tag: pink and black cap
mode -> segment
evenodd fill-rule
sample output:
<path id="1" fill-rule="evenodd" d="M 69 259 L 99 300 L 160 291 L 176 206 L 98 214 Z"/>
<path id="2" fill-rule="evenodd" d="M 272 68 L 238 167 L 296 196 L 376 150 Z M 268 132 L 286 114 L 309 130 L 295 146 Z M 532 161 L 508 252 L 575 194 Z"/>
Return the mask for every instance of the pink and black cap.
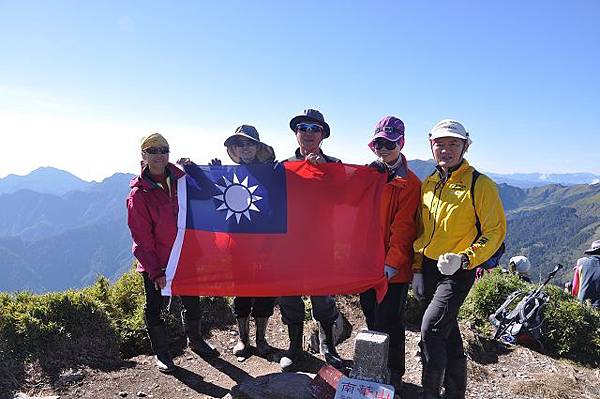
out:
<path id="1" fill-rule="evenodd" d="M 321 125 L 323 128 L 323 138 L 326 138 L 330 136 L 330 129 L 329 125 L 325 122 L 323 114 L 320 111 L 312 109 L 305 109 L 302 115 L 298 115 L 291 119 L 289 125 L 291 129 L 295 134 L 297 129 L 297 125 L 301 123 L 313 123 Z"/>
<path id="2" fill-rule="evenodd" d="M 369 143 L 369 147 L 375 152 L 374 141 L 378 138 L 383 138 L 390 141 L 394 142 L 398 142 L 401 150 L 404 145 L 404 140 L 405 126 L 402 120 L 393 116 L 386 116 L 378 122 L 375 127 L 373 139 Z"/>

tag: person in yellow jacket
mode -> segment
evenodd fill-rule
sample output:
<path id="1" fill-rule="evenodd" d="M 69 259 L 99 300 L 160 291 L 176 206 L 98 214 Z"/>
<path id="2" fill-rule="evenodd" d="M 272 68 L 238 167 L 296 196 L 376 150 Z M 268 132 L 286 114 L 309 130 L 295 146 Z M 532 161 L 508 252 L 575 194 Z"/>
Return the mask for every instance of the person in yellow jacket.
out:
<path id="1" fill-rule="evenodd" d="M 421 224 L 418 237 L 414 244 L 415 258 L 412 286 L 415 296 L 423 301 L 426 307 L 421 326 L 422 385 L 426 399 L 441 398 L 441 389 L 445 388 L 444 398 L 464 398 L 467 384 L 467 364 L 457 319 L 459 310 L 475 280 L 475 268 L 492 257 L 504 241 L 506 232 L 506 220 L 502 204 L 495 183 L 485 175 L 479 175 L 472 190 L 471 185 L 475 170 L 463 157 L 472 142 L 463 125 L 456 121 L 446 119 L 437 123 L 428 134 L 433 155 L 437 164 L 436 171 L 423 182 L 421 190 Z"/>

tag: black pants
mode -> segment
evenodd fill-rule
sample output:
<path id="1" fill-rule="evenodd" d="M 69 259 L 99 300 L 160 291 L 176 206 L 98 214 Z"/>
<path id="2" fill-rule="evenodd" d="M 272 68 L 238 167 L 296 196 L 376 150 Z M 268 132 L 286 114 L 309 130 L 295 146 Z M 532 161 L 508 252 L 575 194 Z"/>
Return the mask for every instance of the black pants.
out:
<path id="1" fill-rule="evenodd" d="M 144 311 L 146 326 L 148 327 L 161 325 L 163 322 L 161 318 L 161 311 L 164 298 L 161 293 L 161 291 L 156 289 L 153 283 L 146 272 L 141 273 L 144 281 L 145 297 L 146 301 Z M 188 320 L 196 320 L 200 319 L 200 299 L 196 296 L 182 296 L 180 297 L 183 309 L 182 312 L 183 317 Z"/>
<path id="2" fill-rule="evenodd" d="M 403 375 L 405 370 L 405 312 L 409 283 L 391 283 L 382 302 L 378 304 L 376 301 L 375 290 L 371 289 L 365 292 L 360 295 L 360 304 L 369 330 L 377 331 L 387 333 L 390 337 L 389 357 L 388 362 L 390 367 Z"/>
<path id="3" fill-rule="evenodd" d="M 318 322 L 325 324 L 333 324 L 337 318 L 339 313 L 333 296 L 310 296 L 313 316 Z M 304 303 L 301 296 L 287 296 L 278 298 L 283 323 L 287 325 L 292 324 L 298 324 L 303 322 L 305 309 Z"/>
<path id="4" fill-rule="evenodd" d="M 251 315 L 255 318 L 264 318 L 272 316 L 274 310 L 275 298 L 271 297 L 235 297 L 233 303 L 234 316 L 237 318 L 249 317 Z"/>
<path id="5" fill-rule="evenodd" d="M 453 276 L 446 276 L 441 274 L 438 269 L 436 260 L 424 258 L 423 269 L 425 304 L 426 308 L 421 325 L 421 349 L 424 371 L 425 369 L 433 375 L 443 376 L 447 369 L 452 369 L 456 365 L 464 363 L 465 356 L 460 332 L 457 319 L 459 310 L 471 288 L 475 279 L 475 270 L 458 270 Z"/>

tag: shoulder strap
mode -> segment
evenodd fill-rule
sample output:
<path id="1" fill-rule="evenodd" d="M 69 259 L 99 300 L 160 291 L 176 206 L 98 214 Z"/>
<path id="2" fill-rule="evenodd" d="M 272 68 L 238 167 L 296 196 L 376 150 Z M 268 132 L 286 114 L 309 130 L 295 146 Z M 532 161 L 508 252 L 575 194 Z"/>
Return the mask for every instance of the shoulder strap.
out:
<path id="1" fill-rule="evenodd" d="M 475 169 L 473 169 L 471 186 L 470 191 L 473 206 L 475 214 L 476 223 L 475 223 L 478 234 L 478 237 L 481 236 L 481 226 L 479 218 L 477 212 L 477 210 L 475 202 L 475 185 L 477 180 L 481 174 L 480 172 L 479 172 Z"/>

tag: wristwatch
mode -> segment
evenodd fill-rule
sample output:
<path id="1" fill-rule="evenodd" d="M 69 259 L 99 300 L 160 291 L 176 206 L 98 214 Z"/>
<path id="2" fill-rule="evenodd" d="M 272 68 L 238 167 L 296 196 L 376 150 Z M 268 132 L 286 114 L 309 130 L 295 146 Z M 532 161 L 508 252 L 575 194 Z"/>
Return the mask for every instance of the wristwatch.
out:
<path id="1" fill-rule="evenodd" d="M 470 264 L 470 262 L 468 256 L 465 254 L 461 254 L 461 269 L 465 269 L 465 270 L 469 268 Z"/>

